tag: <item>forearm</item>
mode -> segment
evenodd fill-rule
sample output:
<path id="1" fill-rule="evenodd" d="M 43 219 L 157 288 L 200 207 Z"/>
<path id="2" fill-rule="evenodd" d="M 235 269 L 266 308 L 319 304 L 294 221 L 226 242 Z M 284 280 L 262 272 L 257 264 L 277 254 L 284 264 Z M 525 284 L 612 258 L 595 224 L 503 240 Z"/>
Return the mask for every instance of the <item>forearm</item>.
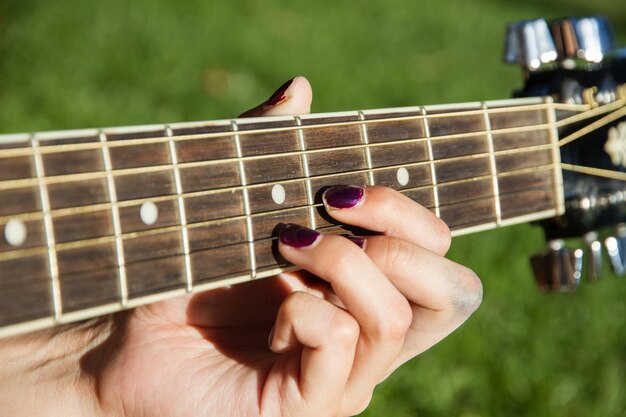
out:
<path id="1" fill-rule="evenodd" d="M 9 416 L 97 416 L 101 414 L 100 407 L 97 400 L 95 379 L 97 375 L 97 368 L 89 355 L 105 340 L 110 331 L 110 319 L 99 319 L 35 333 L 0 340 L 0 417 Z"/>

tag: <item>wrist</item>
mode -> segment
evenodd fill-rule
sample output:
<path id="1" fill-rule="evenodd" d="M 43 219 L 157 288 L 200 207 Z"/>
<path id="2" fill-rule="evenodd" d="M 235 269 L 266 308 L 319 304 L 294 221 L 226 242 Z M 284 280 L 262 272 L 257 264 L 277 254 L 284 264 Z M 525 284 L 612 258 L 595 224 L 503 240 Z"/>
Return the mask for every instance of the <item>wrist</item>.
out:
<path id="1" fill-rule="evenodd" d="M 89 353 L 100 345 L 108 336 L 111 330 L 111 319 L 107 317 L 0 340 L 0 410 L 7 415 L 22 416 L 97 416 L 101 414 L 95 387 L 95 375 L 87 366 Z"/>

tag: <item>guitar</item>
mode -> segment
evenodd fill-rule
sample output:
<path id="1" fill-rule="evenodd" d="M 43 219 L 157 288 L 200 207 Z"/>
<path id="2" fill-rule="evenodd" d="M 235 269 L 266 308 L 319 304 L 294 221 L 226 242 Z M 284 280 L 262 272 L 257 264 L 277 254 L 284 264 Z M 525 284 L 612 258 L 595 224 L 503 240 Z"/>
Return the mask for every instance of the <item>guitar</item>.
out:
<path id="1" fill-rule="evenodd" d="M 324 189 L 335 184 L 385 185 L 396 189 L 425 206 L 448 223 L 454 236 L 524 222 L 540 220 L 553 247 L 534 262 L 543 288 L 562 289 L 577 285 L 580 275 L 580 252 L 568 252 L 554 242 L 625 221 L 626 139 L 626 75 L 624 59 L 596 62 L 591 57 L 581 66 L 568 67 L 566 45 L 566 24 L 553 22 L 552 54 L 541 54 L 539 61 L 510 51 L 516 59 L 525 59 L 528 71 L 527 84 L 515 99 L 470 103 L 280 117 L 7 135 L 0 136 L 0 337 L 89 318 L 185 294 L 267 277 L 292 268 L 275 252 L 276 237 L 282 223 L 298 223 L 329 233 L 348 233 L 343 225 L 333 223 L 324 213 L 320 197 Z M 509 43 L 528 47 L 530 40 L 523 37 L 530 27 L 542 34 L 548 23 L 537 21 L 510 26 Z M 621 240 L 613 238 L 616 246 L 607 246 L 615 265 L 625 266 L 621 257 Z"/>

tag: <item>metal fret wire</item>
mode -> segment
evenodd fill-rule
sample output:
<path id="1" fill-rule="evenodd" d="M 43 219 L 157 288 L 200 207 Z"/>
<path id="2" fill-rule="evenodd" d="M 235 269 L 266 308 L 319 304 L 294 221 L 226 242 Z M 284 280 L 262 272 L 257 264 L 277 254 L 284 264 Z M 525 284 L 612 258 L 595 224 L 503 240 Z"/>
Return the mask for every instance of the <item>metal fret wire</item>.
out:
<path id="1" fill-rule="evenodd" d="M 360 169 L 307 177 L 305 172 L 305 176 L 301 177 L 269 181 L 257 184 L 248 185 L 248 189 L 265 187 L 269 185 L 299 182 L 306 184 L 308 179 L 316 179 L 329 178 L 358 173 L 368 172 L 370 169 Z M 78 214 L 105 209 L 110 209 L 110 203 L 99 203 L 95 204 L 75 207 L 55 209 L 51 210 L 53 218 L 64 216 Z M 530 152 L 551 149 L 555 146 L 553 144 L 538 145 L 528 146 L 524 148 L 519 148 L 507 149 L 493 152 L 496 155 L 513 155 Z M 176 194 L 175 195 L 159 196 L 117 202 L 118 207 L 126 207 L 141 204 L 147 201 L 151 201 L 155 202 L 172 200 L 177 198 Z M 184 198 L 242 190 L 243 186 L 235 186 L 233 187 L 219 188 L 207 190 L 181 193 Z M 454 162 L 461 162 L 490 156 L 490 152 L 482 152 L 474 154 L 435 160 L 435 164 Z M 402 167 L 412 167 L 431 164 L 430 160 L 418 161 L 420 162 L 392 165 L 382 167 L 372 168 L 371 171 L 375 172 L 396 169 Z M 42 216 L 40 212 L 33 212 L 24 214 L 0 216 L 0 222 L 14 218 L 24 220 L 38 219 Z"/>
<path id="2" fill-rule="evenodd" d="M 50 213 L 50 204 L 46 185 L 42 180 L 45 175 L 43 160 L 39 151 L 39 145 L 38 140 L 34 134 L 30 138 L 33 151 L 33 156 L 35 163 L 35 167 L 37 178 L 40 179 L 39 186 L 39 193 L 44 219 L 47 249 L 46 250 L 48 257 L 52 299 L 54 320 L 58 322 L 62 316 L 63 308 L 61 297 L 59 277 L 55 239 L 53 225 Z"/>
<path id="3" fill-rule="evenodd" d="M 107 146 L 107 136 L 102 130 L 99 135 L 100 142 L 102 145 L 102 156 L 106 174 L 106 178 L 111 206 L 111 210 L 115 239 L 115 243 L 118 265 L 120 300 L 123 307 L 128 303 L 128 289 L 125 264 L 124 248 L 121 236 L 122 235 L 121 224 L 119 209 L 117 205 L 117 193 L 114 178 L 112 172 L 112 165 L 109 150 Z"/>
<path id="4" fill-rule="evenodd" d="M 108 243 L 114 239 L 113 235 L 95 238 L 56 244 L 57 250 L 64 250 L 93 244 Z M 181 230 L 181 225 L 164 227 L 146 230 L 138 232 L 128 232 L 121 235 L 123 240 Z M 315 209 L 324 205 L 315 203 L 297 206 L 284 209 L 273 210 L 250 214 L 252 218 L 260 217 L 269 214 L 283 213 L 305 209 Z M 27 248 L 4 252 L 0 252 L 0 262 L 9 259 L 15 259 L 10 254 L 19 254 L 15 257 L 23 257 L 37 254 L 42 252 L 41 248 Z M 554 163 L 542 165 L 499 173 L 500 177 L 532 173 L 542 170 L 554 170 Z M 210 220 L 202 222 L 192 223 L 187 225 L 188 228 L 195 228 L 232 221 L 246 219 L 246 215 L 240 215 Z M 444 186 L 472 182 L 491 178 L 491 174 L 483 176 L 475 177 L 446 182 L 439 185 Z M 399 190 L 397 191 L 404 193 L 420 190 L 431 189 L 432 185 L 421 186 Z M 489 197 L 477 197 L 461 201 L 467 203 L 484 199 Z M 526 191 L 527 190 L 519 190 L 509 194 L 514 194 Z M 359 170 L 358 173 L 364 173 L 368 170 Z M 353 171 L 344 174 L 352 174 L 357 171 Z M 397 165 L 400 166 L 410 166 L 408 165 Z"/>
<path id="5" fill-rule="evenodd" d="M 376 123 L 385 123 L 397 121 L 418 120 L 426 116 L 420 115 L 377 119 L 371 119 L 363 121 L 341 122 L 314 124 L 309 125 L 254 129 L 241 131 L 240 135 L 289 131 L 312 129 L 319 127 L 345 126 Z M 610 111 L 615 108 L 622 107 L 626 102 L 626 98 L 591 110 L 587 110 L 591 107 L 584 105 L 560 105 L 560 103 L 553 103 L 547 107 L 571 109 L 586 112 L 556 122 L 557 127 L 580 121 Z M 88 143 L 53 145 L 41 148 L 41 153 L 53 153 L 78 150 L 99 149 L 99 143 Z M 170 139 L 164 137 L 147 137 L 149 138 L 119 140 L 109 143 L 109 147 L 127 146 L 166 142 Z M 524 111 L 539 110 L 547 108 L 545 104 L 530 105 L 496 108 L 489 109 L 489 113 L 501 113 L 508 112 L 512 113 Z M 224 136 L 232 132 L 226 131 L 209 133 L 175 136 L 174 141 L 180 141 L 202 139 Z M 427 115 L 430 118 L 442 118 L 462 116 L 482 114 L 483 110 L 466 110 L 454 112 Z M 31 155 L 28 149 L 20 148 L 0 150 L 0 157 Z M 512 132 L 525 131 L 519 128 L 510 128 Z M 502 129 L 501 133 L 507 133 L 507 129 Z M 415 111 L 419 111 L 419 107 L 415 107 Z M 224 126 L 230 122 L 224 121 Z"/>
<path id="6" fill-rule="evenodd" d="M 248 241 L 248 245 L 251 275 L 252 280 L 256 277 L 256 258 L 254 242 L 254 236 L 251 217 L 251 211 L 247 185 L 247 181 L 244 164 L 242 157 L 242 153 L 239 134 L 235 133 L 234 137 L 237 155 L 239 160 L 239 168 L 240 180 L 242 188 L 242 193 L 244 209 L 246 225 L 246 233 Z M 238 132 L 238 127 L 235 121 L 232 121 L 232 127 L 234 132 Z"/>
<path id="7" fill-rule="evenodd" d="M 184 194 L 181 181 L 175 144 L 172 139 L 172 131 L 170 127 L 166 125 L 166 136 L 170 137 L 169 148 L 170 157 L 172 164 L 176 190 L 181 231 L 181 236 L 182 240 L 185 266 L 185 274 L 186 288 L 187 292 L 191 292 L 193 289 L 193 280 L 190 257 L 190 248 L 187 225 L 186 212 L 184 201 Z"/>
<path id="8" fill-rule="evenodd" d="M 440 218 L 440 213 L 439 194 L 438 190 L 436 173 L 434 155 L 433 151 L 429 125 L 428 123 L 428 119 L 425 117 L 422 120 L 424 132 L 427 140 L 427 147 L 431 178 L 432 186 L 433 198 L 435 211 L 435 215 Z M 421 111 L 423 115 L 426 116 L 426 109 L 422 107 Z"/>
<path id="9" fill-rule="evenodd" d="M 238 163 L 241 159 L 245 162 L 255 160 L 270 159 L 291 156 L 305 155 L 371 147 L 391 146 L 401 144 L 410 144 L 422 142 L 429 142 L 452 139 L 462 139 L 485 135 L 487 131 L 478 131 L 474 132 L 436 136 L 428 138 L 416 138 L 376 143 L 336 146 L 325 148 L 258 155 L 193 162 L 179 163 L 179 168 L 190 168 L 233 163 Z M 44 179 L 47 184 L 63 183 L 105 178 L 107 173 L 101 172 L 88 172 L 84 173 L 68 174 L 48 177 Z M 172 170 L 172 164 L 165 164 L 145 167 L 112 170 L 113 175 L 129 175 Z M 538 124 L 520 128 L 497 129 L 491 132 L 495 134 L 514 133 L 533 131 L 548 130 L 555 127 L 550 124 Z M 0 181 L 0 190 L 31 186 L 36 181 L 32 179 L 19 179 L 15 180 Z"/>
<path id="10" fill-rule="evenodd" d="M 484 115 L 484 119 L 485 127 L 487 131 L 487 140 L 489 148 L 490 160 L 490 165 L 492 176 L 492 184 L 494 196 L 494 208 L 496 216 L 496 223 L 499 227 L 502 222 L 501 208 L 499 190 L 495 153 L 493 138 L 491 131 L 491 124 L 489 114 L 485 111 Z M 483 107 L 486 111 L 486 103 L 483 103 Z"/>
<path id="11" fill-rule="evenodd" d="M 305 182 L 307 202 L 309 206 L 310 228 L 314 230 L 317 228 L 314 209 L 313 207 L 314 201 L 314 197 L 311 184 L 308 157 L 306 150 L 305 140 L 303 130 L 299 129 L 297 132 L 298 140 L 299 147 L 302 152 L 301 157 L 301 161 L 305 178 Z M 296 116 L 294 118 L 297 126 L 302 126 L 300 117 Z"/>
<path id="12" fill-rule="evenodd" d="M 375 182 L 372 169 L 373 167 L 370 148 L 369 146 L 369 138 L 367 130 L 367 126 L 364 124 L 360 124 L 360 130 L 362 139 L 365 146 L 366 161 L 368 170 L 369 170 L 368 175 L 369 185 L 374 186 Z M 358 111 L 359 120 L 364 121 L 366 120 L 365 114 L 361 111 Z"/>

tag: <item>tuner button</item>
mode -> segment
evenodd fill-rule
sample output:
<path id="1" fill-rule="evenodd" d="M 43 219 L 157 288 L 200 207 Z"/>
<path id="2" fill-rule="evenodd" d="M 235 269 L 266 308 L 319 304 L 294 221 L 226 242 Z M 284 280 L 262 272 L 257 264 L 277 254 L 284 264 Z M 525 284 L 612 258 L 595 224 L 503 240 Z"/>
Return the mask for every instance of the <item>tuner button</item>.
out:
<path id="1" fill-rule="evenodd" d="M 588 259 L 586 269 L 587 278 L 590 282 L 594 282 L 598 280 L 600 276 L 602 267 L 602 245 L 598 238 L 598 234 L 592 231 L 584 235 L 584 239 L 588 255 Z"/>
<path id="2" fill-rule="evenodd" d="M 531 262 L 537 284 L 542 291 L 574 291 L 578 286 L 580 281 L 582 269 L 583 253 L 581 249 L 572 250 L 565 248 L 563 240 L 555 240 L 550 242 L 547 250 L 532 257 Z"/>
<path id="3" fill-rule="evenodd" d="M 547 23 L 545 19 L 538 19 L 536 20 L 527 20 L 509 24 L 507 28 L 505 54 L 504 58 L 505 62 L 519 64 L 525 69 L 529 71 L 536 71 L 547 65 L 555 62 L 557 58 L 557 51 Z"/>
<path id="4" fill-rule="evenodd" d="M 626 271 L 626 227 L 620 227 L 617 231 L 616 236 L 610 236 L 605 240 L 605 244 L 612 268 L 615 274 L 622 277 Z"/>
<path id="5" fill-rule="evenodd" d="M 599 86 L 595 95 L 595 100 L 598 104 L 602 105 L 607 104 L 614 102 L 617 98 L 618 86 L 614 79 L 610 75 L 605 77 L 604 77 Z"/>
<path id="6" fill-rule="evenodd" d="M 566 69 L 573 69 L 582 66 L 587 67 L 591 64 L 598 64 L 604 61 L 606 57 L 614 48 L 614 37 L 612 29 L 607 19 L 602 16 L 577 18 L 573 17 L 557 20 L 552 23 L 552 30 L 559 56 L 559 60 Z"/>

